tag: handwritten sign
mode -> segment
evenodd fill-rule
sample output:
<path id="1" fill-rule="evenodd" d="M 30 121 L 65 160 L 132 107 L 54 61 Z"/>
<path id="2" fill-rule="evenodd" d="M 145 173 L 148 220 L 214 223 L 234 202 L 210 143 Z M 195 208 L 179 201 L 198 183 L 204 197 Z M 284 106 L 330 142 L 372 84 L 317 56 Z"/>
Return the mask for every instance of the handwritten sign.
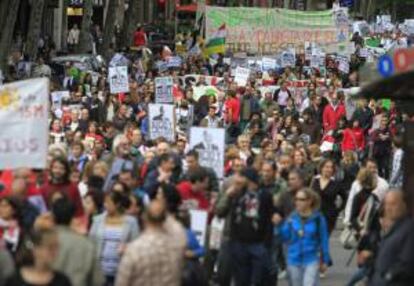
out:
<path id="1" fill-rule="evenodd" d="M 159 77 L 155 78 L 155 102 L 158 103 L 172 103 L 173 101 L 173 81 L 172 77 Z"/>
<path id="2" fill-rule="evenodd" d="M 110 92 L 114 94 L 119 93 L 124 93 L 129 92 L 128 71 L 127 67 L 125 66 L 119 66 L 115 67 L 110 67 L 109 70 L 109 76 Z"/>
<path id="3" fill-rule="evenodd" d="M 151 140 L 155 140 L 162 137 L 171 142 L 175 141 L 174 112 L 174 106 L 169 104 L 149 104 L 149 131 Z"/>
<path id="4" fill-rule="evenodd" d="M 199 161 L 202 166 L 211 168 L 215 171 L 218 178 L 223 178 L 224 174 L 224 159 L 225 133 L 224 129 L 218 128 L 212 128 L 192 127 L 190 130 L 190 149 L 196 150 L 199 154 Z"/>
<path id="5" fill-rule="evenodd" d="M 43 79 L 32 79 L 23 81 L 19 81 L 0 86 L 0 121 L 1 125 L 0 138 L 0 170 L 24 167 L 42 169 L 46 167 L 48 143 L 48 107 L 49 99 L 48 95 L 49 89 L 49 79 L 41 78 Z"/>
<path id="6" fill-rule="evenodd" d="M 250 72 L 251 71 L 247 68 L 237 67 L 235 71 L 235 79 L 234 79 L 236 83 L 240 86 L 244 86 L 246 85 L 249 78 Z"/>
<path id="7" fill-rule="evenodd" d="M 205 6 L 206 26 L 206 38 L 210 39 L 221 25 L 225 24 L 227 33 L 226 42 L 227 48 L 234 52 L 239 51 L 252 53 L 269 54 L 273 54 L 283 51 L 289 44 L 293 44 L 298 49 L 298 53 L 303 53 L 305 42 L 314 42 L 322 46 L 329 44 L 336 43 L 338 33 L 341 29 L 345 35 L 348 29 L 343 23 L 348 19 L 345 14 L 338 14 L 335 19 L 332 10 L 320 11 L 303 11 L 283 9 L 266 9 L 255 7 L 229 7 Z"/>

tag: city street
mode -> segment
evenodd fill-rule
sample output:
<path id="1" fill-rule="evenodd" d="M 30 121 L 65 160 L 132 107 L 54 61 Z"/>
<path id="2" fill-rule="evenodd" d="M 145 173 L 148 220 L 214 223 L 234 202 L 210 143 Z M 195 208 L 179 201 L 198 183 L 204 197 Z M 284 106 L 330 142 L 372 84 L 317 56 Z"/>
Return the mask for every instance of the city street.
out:
<path id="1" fill-rule="evenodd" d="M 355 261 L 348 267 L 346 265 L 351 254 L 351 251 L 345 250 L 342 246 L 339 240 L 340 230 L 336 230 L 331 239 L 331 255 L 333 259 L 333 266 L 329 269 L 326 277 L 321 280 L 321 286 L 344 286 L 354 271 L 355 269 Z M 289 284 L 285 281 L 280 281 L 279 286 L 286 286 Z"/>

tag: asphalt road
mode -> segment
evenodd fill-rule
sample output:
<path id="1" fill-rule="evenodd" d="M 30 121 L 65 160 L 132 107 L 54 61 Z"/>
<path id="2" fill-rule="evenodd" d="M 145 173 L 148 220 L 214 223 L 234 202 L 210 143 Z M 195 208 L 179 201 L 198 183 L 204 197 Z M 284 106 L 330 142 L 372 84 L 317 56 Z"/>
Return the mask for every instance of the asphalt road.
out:
<path id="1" fill-rule="evenodd" d="M 351 256 L 351 251 L 343 249 L 342 245 L 340 244 L 339 237 L 340 231 L 335 231 L 331 237 L 330 246 L 331 256 L 333 260 L 333 266 L 329 268 L 327 274 L 325 278 L 321 279 L 321 286 L 345 286 L 348 280 L 356 268 L 355 258 L 348 268 L 346 265 L 350 256 Z M 279 280 L 278 286 L 288 286 L 288 282 Z"/>

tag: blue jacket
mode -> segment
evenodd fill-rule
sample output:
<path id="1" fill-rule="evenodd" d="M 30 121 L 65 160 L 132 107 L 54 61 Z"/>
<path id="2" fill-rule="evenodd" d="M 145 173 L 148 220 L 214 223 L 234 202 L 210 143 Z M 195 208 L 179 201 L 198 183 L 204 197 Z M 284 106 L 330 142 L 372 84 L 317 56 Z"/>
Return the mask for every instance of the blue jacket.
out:
<path id="1" fill-rule="evenodd" d="M 204 247 L 201 246 L 195 234 L 192 230 L 188 229 L 186 229 L 187 241 L 187 249 L 193 251 L 196 257 L 194 258 L 200 258 L 204 256 L 205 255 L 205 251 Z"/>
<path id="2" fill-rule="evenodd" d="M 278 232 L 283 242 L 287 244 L 288 248 L 287 253 L 287 261 L 288 265 L 303 266 L 319 261 L 319 255 L 321 255 L 323 261 L 326 265 L 330 265 L 331 261 L 329 251 L 329 237 L 327 225 L 325 218 L 319 211 L 314 212 L 304 223 L 298 213 L 295 211 L 280 225 L 278 227 Z"/>

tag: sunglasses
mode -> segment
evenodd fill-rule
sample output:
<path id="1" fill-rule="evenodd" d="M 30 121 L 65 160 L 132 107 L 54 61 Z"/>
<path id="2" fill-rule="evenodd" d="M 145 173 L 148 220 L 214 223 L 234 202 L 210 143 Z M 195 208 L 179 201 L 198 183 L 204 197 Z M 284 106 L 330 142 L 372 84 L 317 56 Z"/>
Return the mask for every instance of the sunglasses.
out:
<path id="1" fill-rule="evenodd" d="M 309 199 L 307 198 L 302 198 L 299 197 L 295 198 L 295 201 L 303 201 L 301 202 L 306 201 Z"/>

